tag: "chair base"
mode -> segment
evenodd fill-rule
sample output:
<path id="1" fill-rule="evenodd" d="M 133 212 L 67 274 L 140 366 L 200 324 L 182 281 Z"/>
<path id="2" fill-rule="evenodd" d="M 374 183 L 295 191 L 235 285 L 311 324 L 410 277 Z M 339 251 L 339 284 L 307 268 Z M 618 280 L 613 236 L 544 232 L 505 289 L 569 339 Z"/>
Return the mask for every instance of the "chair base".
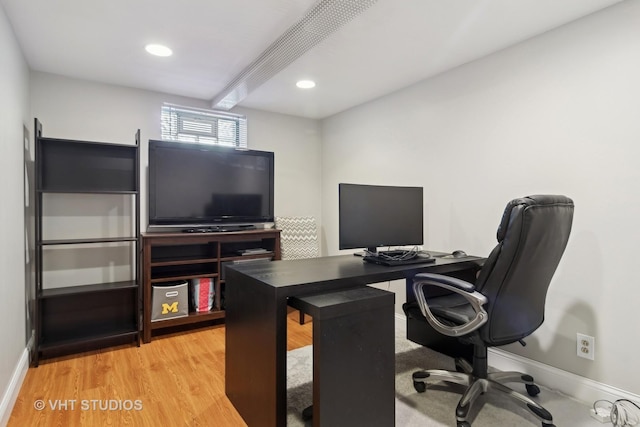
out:
<path id="1" fill-rule="evenodd" d="M 467 427 L 471 425 L 467 420 L 470 409 L 477 397 L 489 391 L 495 391 L 505 396 L 520 402 L 541 422 L 543 427 L 554 427 L 552 416 L 547 410 L 527 396 L 521 394 L 502 384 L 502 382 L 519 382 L 525 384 L 527 392 L 531 397 L 539 394 L 540 390 L 531 376 L 517 372 L 502 372 L 488 373 L 485 379 L 472 375 L 470 363 L 463 359 L 456 359 L 456 368 L 465 372 L 457 372 L 442 370 L 434 370 L 418 371 L 413 373 L 413 382 L 415 390 L 421 393 L 426 390 L 426 380 L 442 381 L 462 385 L 467 387 L 458 404 L 456 410 L 457 427 Z"/>

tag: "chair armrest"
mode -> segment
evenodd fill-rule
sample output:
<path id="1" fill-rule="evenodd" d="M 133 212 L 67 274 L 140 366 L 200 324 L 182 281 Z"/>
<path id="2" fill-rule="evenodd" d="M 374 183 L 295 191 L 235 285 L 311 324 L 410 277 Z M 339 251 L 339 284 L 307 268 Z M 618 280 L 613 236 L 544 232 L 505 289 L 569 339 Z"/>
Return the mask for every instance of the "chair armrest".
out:
<path id="1" fill-rule="evenodd" d="M 424 273 L 415 275 L 413 286 L 413 290 L 417 301 L 423 314 L 431 326 L 437 331 L 445 335 L 454 337 L 463 336 L 476 330 L 488 320 L 488 315 L 482 306 L 489 301 L 484 295 L 476 291 L 474 285 L 468 282 L 455 278 L 438 274 Z M 471 321 L 462 325 L 454 326 L 448 326 L 441 322 L 431 311 L 429 307 L 423 291 L 424 286 L 436 286 L 458 294 L 464 297 L 471 305 L 476 315 Z"/>

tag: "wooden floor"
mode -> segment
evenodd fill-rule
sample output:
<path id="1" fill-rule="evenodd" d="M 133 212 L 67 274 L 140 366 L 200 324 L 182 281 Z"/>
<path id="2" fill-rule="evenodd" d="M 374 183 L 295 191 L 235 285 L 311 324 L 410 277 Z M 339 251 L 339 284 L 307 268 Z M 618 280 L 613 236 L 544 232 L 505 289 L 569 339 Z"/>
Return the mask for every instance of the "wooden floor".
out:
<path id="1" fill-rule="evenodd" d="M 8 427 L 39 426 L 182 426 L 196 426 L 237 427 L 246 425 L 224 393 L 224 381 L 225 327 L 221 325 L 154 338 L 151 343 L 138 347 L 128 346 L 42 361 L 39 367 L 29 369 L 8 423 Z M 288 350 L 311 344 L 312 337 L 310 320 L 304 325 L 298 325 L 298 311 L 289 313 L 288 326 Z M 250 374 L 247 379 L 247 387 L 251 386 Z"/>

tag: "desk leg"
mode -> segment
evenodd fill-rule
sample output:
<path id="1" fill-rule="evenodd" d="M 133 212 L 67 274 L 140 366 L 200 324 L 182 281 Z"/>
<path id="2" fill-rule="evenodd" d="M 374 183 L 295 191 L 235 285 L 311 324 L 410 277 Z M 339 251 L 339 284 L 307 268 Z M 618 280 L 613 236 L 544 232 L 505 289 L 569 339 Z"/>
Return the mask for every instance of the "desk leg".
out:
<path id="1" fill-rule="evenodd" d="M 226 345 L 225 354 L 225 392 L 248 426 L 273 427 L 286 425 L 286 298 L 280 298 L 266 286 L 255 280 L 229 269 L 226 273 L 225 297 L 226 301 L 225 334 Z"/>
<path id="2" fill-rule="evenodd" d="M 313 384 L 313 425 L 328 427 L 353 426 L 386 427 L 395 425 L 395 351 L 393 298 L 390 305 L 384 307 L 334 318 L 320 320 L 314 317 L 313 326 L 313 355 L 314 361 Z"/>

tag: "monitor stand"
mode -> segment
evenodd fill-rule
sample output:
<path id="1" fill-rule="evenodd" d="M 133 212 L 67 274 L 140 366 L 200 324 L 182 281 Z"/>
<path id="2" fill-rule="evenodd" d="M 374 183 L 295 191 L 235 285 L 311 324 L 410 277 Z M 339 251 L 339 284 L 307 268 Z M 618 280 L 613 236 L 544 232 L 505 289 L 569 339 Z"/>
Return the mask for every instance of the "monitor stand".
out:
<path id="1" fill-rule="evenodd" d="M 357 252 L 353 254 L 354 256 L 363 257 L 368 256 L 368 255 L 373 253 L 373 254 L 377 253 L 377 247 L 370 247 L 365 250 L 366 251 Z"/>

